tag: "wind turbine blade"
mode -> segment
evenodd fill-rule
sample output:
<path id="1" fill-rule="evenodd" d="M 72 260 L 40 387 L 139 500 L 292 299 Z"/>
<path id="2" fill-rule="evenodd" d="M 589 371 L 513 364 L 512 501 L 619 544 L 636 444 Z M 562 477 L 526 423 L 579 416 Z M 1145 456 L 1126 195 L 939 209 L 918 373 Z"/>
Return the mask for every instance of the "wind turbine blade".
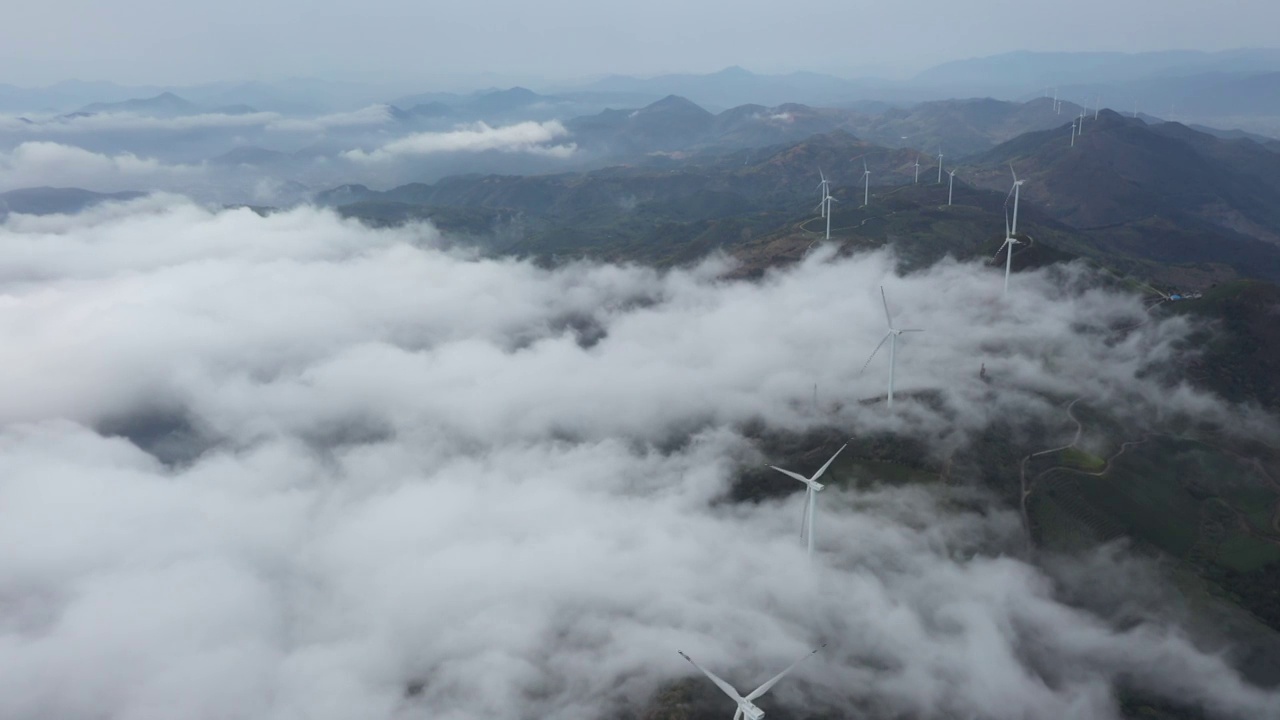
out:
<path id="1" fill-rule="evenodd" d="M 1009 164 L 1014 181 L 1015 185 L 1016 184 L 1018 180 L 1016 173 L 1012 164 L 1012 163 Z"/>
<path id="2" fill-rule="evenodd" d="M 868 358 L 861 370 L 859 374 L 865 371 L 866 368 L 879 350 L 892 335 L 892 331 L 891 331 L 885 335 Z"/>
<path id="3" fill-rule="evenodd" d="M 811 481 L 815 481 L 825 473 L 825 472 L 847 445 L 845 444 L 819 469 L 811 479 Z"/>
<path id="4" fill-rule="evenodd" d="M 1010 227 L 1009 214 L 1007 206 L 1004 209 L 1006 229 L 1006 242 L 1010 235 Z"/>
<path id="5" fill-rule="evenodd" d="M 750 701 L 757 699 L 765 694 L 779 681 L 789 673 L 804 660 L 821 650 L 826 645 L 824 644 L 797 660 L 784 670 L 754 690 L 743 699 Z"/>
<path id="6" fill-rule="evenodd" d="M 1012 186 L 1009 192 L 1006 197 L 1005 204 L 1007 206 L 1009 199 L 1012 197 L 1016 183 Z"/>
<path id="7" fill-rule="evenodd" d="M 921 329 L 912 329 L 908 328 L 910 329 L 903 329 L 896 331 L 900 333 L 915 332 L 922 332 L 925 330 Z"/>
<path id="8" fill-rule="evenodd" d="M 797 473 L 774 466 L 768 466 L 774 469 L 807 485 L 811 481 L 807 478 Z"/>
<path id="9" fill-rule="evenodd" d="M 741 706 L 737 706 L 733 720 L 742 720 L 743 710 Z"/>
<path id="10" fill-rule="evenodd" d="M 883 286 L 881 286 L 882 302 L 886 318 L 887 324 L 890 330 L 893 330 L 893 325 L 889 310 L 887 306 L 887 300 Z"/>
<path id="11" fill-rule="evenodd" d="M 820 176 L 823 182 L 825 182 L 825 175 L 821 169 L 820 167 Z"/>
<path id="12" fill-rule="evenodd" d="M 866 162 L 864 158 L 864 173 L 869 171 L 869 170 Z"/>
<path id="13" fill-rule="evenodd" d="M 1006 237 L 1005 241 L 993 256 L 993 260 L 998 257 L 1001 252 L 1010 244 L 1010 238 Z"/>
<path id="14" fill-rule="evenodd" d="M 686 659 L 710 679 L 726 694 L 736 702 L 742 698 L 738 694 L 734 688 L 725 681 L 699 665 L 686 654 L 681 651 L 678 651 L 680 655 Z"/>

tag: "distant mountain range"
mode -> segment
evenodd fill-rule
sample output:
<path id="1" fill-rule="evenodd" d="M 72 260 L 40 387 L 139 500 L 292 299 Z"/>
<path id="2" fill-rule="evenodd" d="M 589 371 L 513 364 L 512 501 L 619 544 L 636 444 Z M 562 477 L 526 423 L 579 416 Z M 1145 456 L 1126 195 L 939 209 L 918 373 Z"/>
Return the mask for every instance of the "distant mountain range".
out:
<path id="1" fill-rule="evenodd" d="M 201 106 L 186 100 L 170 92 L 165 92 L 153 97 L 140 99 L 130 99 L 118 102 L 104 102 L 92 103 L 79 109 L 77 114 L 128 113 L 158 117 L 176 117 L 203 114 L 225 114 L 236 115 L 257 112 L 253 107 L 246 105 L 238 105 L 211 107 Z"/>
<path id="2" fill-rule="evenodd" d="M 0 193 L 0 217 L 10 212 L 37 215 L 60 214 L 73 214 L 103 202 L 129 200 L 144 196 L 145 193 L 135 192 L 99 193 L 77 188 L 36 187 L 14 190 Z"/>
<path id="3" fill-rule="evenodd" d="M 1142 109 L 1165 116 L 1171 104 L 1178 119 L 1216 118 L 1257 113 L 1275 114 L 1280 103 L 1280 49 L 1242 49 L 1222 52 L 1176 51 L 1137 53 L 1057 53 L 1022 51 L 943 63 L 902 82 L 871 78 L 846 79 L 820 73 L 758 74 L 736 66 L 708 74 L 675 74 L 644 78 L 616 74 L 577 85 L 546 83 L 544 94 L 580 108 L 574 114 L 584 114 L 585 108 L 640 107 L 675 93 L 713 111 L 749 104 L 773 106 L 789 103 L 879 111 L 886 103 L 900 105 L 962 97 L 985 97 L 1021 101 L 1058 87 L 1060 95 L 1086 105 L 1100 95 L 1108 106 L 1129 110 L 1136 99 Z M 455 107 L 489 91 L 466 94 L 433 92 L 408 94 L 390 86 L 305 79 L 272 82 L 215 83 L 189 86 L 128 86 L 70 81 L 42 88 L 22 88 L 0 84 L 0 112 L 68 112 L 93 103 L 112 103 L 169 92 L 207 108 L 245 106 L 289 114 L 305 114 L 349 110 L 381 102 L 405 108 L 436 102 Z"/>

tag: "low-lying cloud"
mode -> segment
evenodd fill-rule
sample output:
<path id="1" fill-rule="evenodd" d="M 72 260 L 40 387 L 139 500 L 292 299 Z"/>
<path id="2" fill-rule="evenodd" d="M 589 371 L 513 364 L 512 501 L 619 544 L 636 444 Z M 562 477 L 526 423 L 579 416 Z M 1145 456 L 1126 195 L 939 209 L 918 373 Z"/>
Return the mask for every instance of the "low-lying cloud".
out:
<path id="1" fill-rule="evenodd" d="M 0 116 L 0 131 L 18 133 L 55 135 L 64 134 L 125 132 L 139 131 L 180 132 L 196 130 L 258 128 L 272 131 L 318 133 L 331 129 L 376 126 L 392 122 L 391 107 L 386 105 L 373 105 L 358 110 L 310 117 L 291 117 L 272 112 L 228 113 L 205 113 L 177 116 L 160 116 L 123 112 L 111 112 L 48 116 Z"/>
<path id="2" fill-rule="evenodd" d="M 511 153 L 523 153 L 560 158 L 570 157 L 576 150 L 575 144 L 551 144 L 568 135 L 567 129 L 558 121 L 538 122 L 529 121 L 495 128 L 482 121 L 450 131 L 417 133 L 388 143 L 370 152 L 355 150 L 344 153 L 344 157 L 359 162 L 376 162 L 408 157 L 443 153 L 496 151 Z"/>
<path id="3" fill-rule="evenodd" d="M 900 278 L 886 252 L 841 259 L 819 250 L 801 265 L 750 284 L 720 280 L 723 262 L 672 272 L 585 263 L 554 269 L 442 250 L 431 226 L 374 230 L 309 207 L 262 217 L 246 210 L 214 212 L 171 198 L 155 197 L 69 216 L 10 216 L 0 228 L 0 364 L 0 508 L 0 717 L 292 717 L 601 718 L 643 705 L 662 684 L 690 673 L 677 648 L 750 687 L 821 641 L 829 647 L 774 691 L 779 698 L 892 717 L 1116 718 L 1120 682 L 1228 717 L 1264 717 L 1280 695 L 1247 684 L 1226 662 L 1159 617 L 1121 628 L 1099 615 L 1063 604 L 1048 576 L 1013 555 L 1023 542 L 1016 513 L 990 508 L 969 490 L 914 488 L 824 492 L 817 563 L 804 562 L 795 498 L 746 505 L 722 502 L 737 474 L 766 460 L 740 430 L 749 421 L 786 431 L 836 423 L 860 432 L 890 428 L 951 445 L 998 418 L 1060 411 L 1046 393 L 1114 399 L 1140 413 L 1158 408 L 1223 413 L 1222 403 L 1188 388 L 1163 388 L 1138 373 L 1168 359 L 1191 328 L 1182 320 L 1150 323 L 1136 299 L 1099 288 L 1083 268 L 1020 274 L 1006 303 L 993 272 L 956 262 Z M 883 392 L 886 357 L 858 372 L 885 327 L 878 285 L 884 284 L 899 323 L 927 328 L 899 347 L 900 408 L 858 402 Z M 824 410 L 816 416 L 808 399 L 817 382 Z M 910 392 L 929 389 L 940 399 L 919 403 Z"/>
<path id="4" fill-rule="evenodd" d="M 9 152 L 0 152 L 0 191 L 39 186 L 79 187 L 99 191 L 147 189 L 154 187 L 172 188 L 186 184 L 198 178 L 204 171 L 202 166 L 170 164 L 129 153 L 109 154 L 97 153 L 71 145 L 40 141 L 23 143 Z"/>

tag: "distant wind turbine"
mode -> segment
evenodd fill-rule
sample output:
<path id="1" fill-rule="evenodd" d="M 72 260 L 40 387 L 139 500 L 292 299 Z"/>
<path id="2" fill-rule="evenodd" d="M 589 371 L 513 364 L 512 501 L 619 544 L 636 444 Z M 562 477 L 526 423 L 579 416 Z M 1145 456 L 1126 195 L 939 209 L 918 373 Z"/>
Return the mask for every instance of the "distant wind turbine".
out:
<path id="1" fill-rule="evenodd" d="M 919 173 L 920 167 L 920 157 L 919 152 L 914 166 L 915 174 L 914 183 L 918 184 Z"/>
<path id="2" fill-rule="evenodd" d="M 1071 124 L 1071 147 L 1075 147 L 1074 146 L 1076 135 L 1076 119 L 1073 118 Z"/>
<path id="3" fill-rule="evenodd" d="M 1097 120 L 1099 115 L 1100 107 L 1100 95 L 1095 98 L 1095 108 L 1094 119 Z"/>
<path id="4" fill-rule="evenodd" d="M 937 183 L 940 184 L 943 168 L 943 155 L 941 145 L 939 149 L 938 160 L 938 178 Z"/>
<path id="5" fill-rule="evenodd" d="M 953 191 L 955 168 L 949 172 L 950 180 L 949 178 L 948 201 L 948 206 L 952 206 Z"/>
<path id="6" fill-rule="evenodd" d="M 898 336 L 905 332 L 922 332 L 922 329 L 895 329 L 889 312 L 883 286 L 881 286 L 882 302 L 884 308 L 888 329 L 886 334 L 868 358 L 860 373 L 865 371 L 870 362 L 875 356 L 886 341 L 890 341 L 890 366 L 887 401 L 887 407 L 892 408 L 894 396 L 894 386 L 896 362 L 896 347 Z"/>
<path id="7" fill-rule="evenodd" d="M 770 467 L 805 484 L 806 488 L 806 509 L 802 524 L 802 534 L 807 540 L 807 551 L 809 556 L 813 555 L 815 544 L 814 519 L 816 507 L 816 494 L 826 487 L 817 481 L 825 472 L 847 445 L 841 447 L 813 476 L 807 478 L 797 473 L 774 466 Z M 804 531 L 807 526 L 807 533 Z"/>
<path id="8" fill-rule="evenodd" d="M 1014 200 L 1012 228 L 1012 234 L 1016 236 L 1017 230 L 1018 208 L 1019 204 L 1020 188 L 1024 181 L 1019 180 L 1011 162 L 1010 167 L 1013 178 L 1013 184 L 1010 191 Z M 1006 206 L 1007 208 L 1008 195 L 1006 198 Z"/>
<path id="9" fill-rule="evenodd" d="M 736 703 L 737 707 L 733 720 L 762 720 L 766 714 L 752 702 L 763 696 L 779 681 L 794 669 L 798 664 L 823 648 L 825 644 L 802 657 L 784 670 L 745 696 L 739 695 L 735 689 L 725 681 L 699 665 L 689 656 L 682 651 L 678 653 L 710 679 L 716 686 Z"/>
<path id="10" fill-rule="evenodd" d="M 1007 297 L 1011 267 L 1011 259 L 1014 245 L 1021 243 L 1014 238 L 1009 226 L 1008 212 L 1006 207 L 1006 237 L 1004 242 L 994 257 L 998 257 L 999 253 L 1007 249 L 1006 256 L 1006 264 L 1003 295 Z"/>
<path id="11" fill-rule="evenodd" d="M 1086 117 L 1086 113 L 1083 109 L 1080 116 L 1079 129 L 1079 133 L 1082 137 Z"/>
<path id="12" fill-rule="evenodd" d="M 820 205 L 819 207 L 822 208 L 823 215 L 826 219 L 826 230 L 825 239 L 830 240 L 831 218 L 832 211 L 831 208 L 831 202 L 838 202 L 833 196 L 828 194 Z"/>
<path id="13" fill-rule="evenodd" d="M 864 207 L 869 206 L 869 179 L 871 174 L 864 158 Z"/>
<path id="14" fill-rule="evenodd" d="M 829 194 L 829 182 L 825 177 L 823 171 L 819 167 L 821 180 L 819 187 L 822 194 L 822 198 L 820 201 L 820 207 L 822 212 L 822 216 L 826 217 L 826 199 Z"/>

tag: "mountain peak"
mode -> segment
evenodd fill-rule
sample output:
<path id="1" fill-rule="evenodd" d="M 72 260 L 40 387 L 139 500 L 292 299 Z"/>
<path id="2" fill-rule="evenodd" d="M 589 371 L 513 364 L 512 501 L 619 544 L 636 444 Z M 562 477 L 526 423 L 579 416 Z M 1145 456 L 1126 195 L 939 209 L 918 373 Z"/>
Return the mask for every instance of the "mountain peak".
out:
<path id="1" fill-rule="evenodd" d="M 666 112 L 695 113 L 699 115 L 711 116 L 711 113 L 700 106 L 684 97 L 672 94 L 643 108 L 641 112 Z"/>

